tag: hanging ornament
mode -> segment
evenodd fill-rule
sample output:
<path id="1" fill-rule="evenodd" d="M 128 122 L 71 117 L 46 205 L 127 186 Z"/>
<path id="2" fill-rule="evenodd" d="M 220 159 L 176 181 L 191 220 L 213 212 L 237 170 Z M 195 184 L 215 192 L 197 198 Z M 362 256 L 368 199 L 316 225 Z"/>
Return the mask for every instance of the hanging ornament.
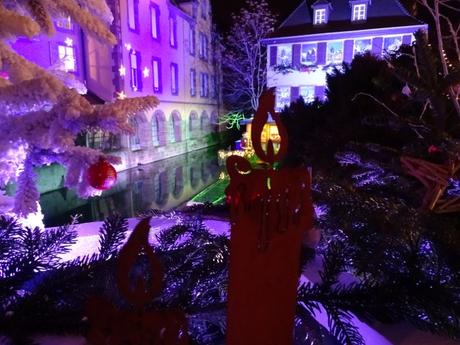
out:
<path id="1" fill-rule="evenodd" d="M 411 89 L 410 88 L 406 82 L 406 85 L 404 86 L 402 90 L 402 94 L 403 94 L 408 97 L 410 97 L 412 93 Z"/>
<path id="2" fill-rule="evenodd" d="M 96 163 L 90 166 L 87 173 L 88 177 L 88 183 L 94 188 L 100 190 L 105 190 L 109 189 L 116 183 L 117 179 L 117 173 L 114 167 L 110 163 L 103 159 Z"/>
<path id="3" fill-rule="evenodd" d="M 434 145 L 430 145 L 428 148 L 428 152 L 430 155 L 440 152 L 439 148 L 438 147 Z"/>

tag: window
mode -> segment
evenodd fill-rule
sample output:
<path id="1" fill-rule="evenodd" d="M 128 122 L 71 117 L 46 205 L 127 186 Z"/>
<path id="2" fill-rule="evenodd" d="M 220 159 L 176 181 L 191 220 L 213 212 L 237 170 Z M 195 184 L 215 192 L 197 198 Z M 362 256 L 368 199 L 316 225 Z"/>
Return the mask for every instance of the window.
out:
<path id="1" fill-rule="evenodd" d="M 282 111 L 285 106 L 289 106 L 290 104 L 290 87 L 277 87 L 276 90 L 276 111 Z"/>
<path id="2" fill-rule="evenodd" d="M 155 58 L 152 58 L 152 71 L 153 85 L 153 89 L 154 93 L 161 93 L 162 91 L 161 78 L 161 60 L 158 58 L 153 57 Z"/>
<path id="3" fill-rule="evenodd" d="M 203 19 L 206 19 L 207 5 L 206 0 L 202 0 L 200 1 L 201 7 L 201 15 Z"/>
<path id="4" fill-rule="evenodd" d="M 279 45 L 277 51 L 277 65 L 282 65 L 287 66 L 291 65 L 292 61 L 292 46 L 290 45 Z"/>
<path id="5" fill-rule="evenodd" d="M 208 58 L 208 38 L 205 34 L 200 32 L 200 38 L 199 55 L 201 59 L 207 60 Z"/>
<path id="6" fill-rule="evenodd" d="M 73 46 L 65 44 L 59 44 L 58 47 L 58 56 L 59 60 L 63 62 L 65 71 L 68 72 L 75 72 L 76 70 L 75 49 Z"/>
<path id="7" fill-rule="evenodd" d="M 181 140 L 181 121 L 180 114 L 176 112 L 172 112 L 171 119 L 169 129 L 169 138 L 171 143 L 178 142 L 182 141 Z"/>
<path id="8" fill-rule="evenodd" d="M 70 31 L 73 30 L 73 24 L 71 19 L 69 15 L 68 17 L 59 19 L 56 22 L 56 26 L 61 29 L 68 30 Z"/>
<path id="9" fill-rule="evenodd" d="M 175 63 L 171 63 L 170 69 L 171 79 L 171 93 L 174 95 L 178 95 L 178 65 Z"/>
<path id="10" fill-rule="evenodd" d="M 198 125 L 198 114 L 194 111 L 193 110 L 190 114 L 189 121 L 189 138 L 192 138 L 196 136 L 197 129 Z"/>
<path id="11" fill-rule="evenodd" d="M 329 64 L 339 64 L 343 62 L 343 42 L 341 41 L 334 41 L 332 42 L 328 42 L 327 45 L 326 63 Z"/>
<path id="12" fill-rule="evenodd" d="M 326 9 L 324 8 L 322 9 L 316 9 L 314 12 L 314 24 L 322 24 L 326 23 Z"/>
<path id="13" fill-rule="evenodd" d="M 176 20 L 174 17 L 170 16 L 169 19 L 169 38 L 170 46 L 176 48 L 177 46 L 176 26 Z"/>
<path id="14" fill-rule="evenodd" d="M 301 50 L 301 63 L 305 65 L 315 65 L 317 61 L 317 44 L 315 43 L 311 43 L 309 44 L 303 44 Z"/>
<path id="15" fill-rule="evenodd" d="M 354 41 L 354 56 L 359 54 L 363 54 L 367 52 L 372 50 L 372 39 L 360 39 Z"/>
<path id="16" fill-rule="evenodd" d="M 130 66 L 131 86 L 134 92 L 140 90 L 140 73 L 139 54 L 141 53 L 136 53 L 135 51 L 131 51 L 129 56 L 130 58 Z"/>
<path id="17" fill-rule="evenodd" d="M 138 0 L 127 0 L 128 14 L 128 27 L 132 30 L 136 30 L 138 29 L 137 25 L 138 19 L 137 20 L 138 12 Z"/>
<path id="18" fill-rule="evenodd" d="M 211 78 L 211 84 L 212 82 L 211 89 L 211 97 L 214 99 L 218 98 L 218 88 L 217 77 L 216 75 L 212 75 Z"/>
<path id="19" fill-rule="evenodd" d="M 158 116 L 153 116 L 152 123 L 152 142 L 155 147 L 160 145 L 160 135 L 159 130 L 160 126 Z"/>
<path id="20" fill-rule="evenodd" d="M 151 30 L 151 35 L 153 39 L 159 39 L 160 32 L 159 19 L 160 12 L 158 6 L 154 4 L 151 4 L 150 7 Z"/>
<path id="21" fill-rule="evenodd" d="M 314 101 L 315 97 L 315 87 L 313 86 L 304 86 L 299 88 L 299 93 L 300 95 L 303 99 L 305 103 L 310 103 Z"/>
<path id="22" fill-rule="evenodd" d="M 190 95 L 193 97 L 197 96 L 196 95 L 196 71 L 195 69 L 191 69 L 190 72 Z"/>
<path id="23" fill-rule="evenodd" d="M 355 4 L 357 5 L 353 5 L 353 12 L 352 19 L 353 21 L 366 20 L 366 4 Z"/>
<path id="24" fill-rule="evenodd" d="M 394 37 L 385 37 L 384 40 L 383 47 L 384 51 L 391 52 L 393 52 L 399 49 L 402 43 L 402 37 L 400 36 L 396 36 Z"/>
<path id="25" fill-rule="evenodd" d="M 129 122 L 129 123 L 133 129 L 133 134 L 132 134 L 129 136 L 130 140 L 130 147 L 132 151 L 139 150 L 140 150 L 141 146 L 140 145 L 139 126 L 138 122 L 135 118 L 131 118 Z"/>
<path id="26" fill-rule="evenodd" d="M 200 78 L 201 76 L 200 85 L 201 85 L 200 90 L 200 96 L 203 97 L 208 97 L 209 95 L 209 75 L 206 73 L 201 73 Z"/>
<path id="27" fill-rule="evenodd" d="M 195 33 L 195 29 L 193 25 L 189 23 L 189 51 L 191 55 L 195 55 L 195 48 L 196 44 Z"/>

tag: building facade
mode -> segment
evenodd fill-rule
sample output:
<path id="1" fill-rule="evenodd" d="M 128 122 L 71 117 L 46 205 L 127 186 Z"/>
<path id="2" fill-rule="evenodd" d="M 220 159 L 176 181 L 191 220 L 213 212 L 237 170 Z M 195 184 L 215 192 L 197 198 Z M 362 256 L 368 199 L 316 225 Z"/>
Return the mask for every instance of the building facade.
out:
<path id="1" fill-rule="evenodd" d="M 325 99 L 326 83 L 326 75 L 333 70 L 334 66 L 339 66 L 344 62 L 349 63 L 358 54 L 369 52 L 377 56 L 383 56 L 387 53 L 396 50 L 403 44 L 411 44 L 414 39 L 414 33 L 419 30 L 427 30 L 427 26 L 411 16 L 397 0 L 304 0 L 269 38 L 263 41 L 267 46 L 267 80 L 268 87 L 276 87 L 276 109 L 280 110 L 291 102 L 301 97 L 308 103 L 317 98 L 321 100 Z"/>
<path id="2" fill-rule="evenodd" d="M 92 37 L 85 35 L 71 19 L 64 18 L 56 23 L 57 34 L 51 38 L 45 38 L 32 41 L 24 39 L 18 40 L 14 46 L 17 51 L 31 60 L 46 68 L 60 62 L 68 72 L 72 73 L 86 85 L 91 99 L 102 102 L 119 98 L 155 95 L 160 101 L 159 106 L 131 120 L 131 124 L 135 131 L 133 135 L 117 136 L 101 133 L 89 133 L 86 138 L 86 145 L 121 156 L 123 164 L 116 169 L 121 170 L 206 147 L 217 142 L 218 120 L 220 108 L 220 63 L 215 55 L 211 5 L 209 0 L 107 0 L 115 19 L 110 29 L 117 38 L 118 43 L 114 47 L 102 44 Z"/>

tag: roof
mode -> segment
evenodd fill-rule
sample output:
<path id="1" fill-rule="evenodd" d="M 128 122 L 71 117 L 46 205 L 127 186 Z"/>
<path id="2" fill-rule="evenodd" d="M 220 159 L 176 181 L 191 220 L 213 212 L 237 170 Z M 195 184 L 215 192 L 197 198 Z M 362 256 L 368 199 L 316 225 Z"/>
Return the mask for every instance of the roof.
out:
<path id="1" fill-rule="evenodd" d="M 407 12 L 398 0 L 371 0 L 368 9 L 366 21 L 358 22 L 351 22 L 351 6 L 349 0 L 303 0 L 300 4 L 270 37 L 271 38 L 294 36 L 345 31 L 361 30 L 379 28 L 419 25 L 423 24 Z M 312 5 L 326 4 L 324 3 L 330 3 L 329 20 L 327 24 L 319 25 L 313 25 L 313 13 Z"/>

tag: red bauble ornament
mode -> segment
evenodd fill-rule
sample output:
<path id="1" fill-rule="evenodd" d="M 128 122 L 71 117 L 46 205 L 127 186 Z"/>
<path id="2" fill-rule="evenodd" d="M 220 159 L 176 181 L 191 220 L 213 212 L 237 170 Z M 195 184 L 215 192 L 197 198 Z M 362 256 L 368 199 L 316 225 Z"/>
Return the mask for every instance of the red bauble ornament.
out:
<path id="1" fill-rule="evenodd" d="M 430 145 L 428 149 L 428 153 L 430 154 L 434 154 L 439 152 L 440 151 L 439 148 L 434 145 Z"/>
<path id="2" fill-rule="evenodd" d="M 117 173 L 114 167 L 110 163 L 105 160 L 101 159 L 100 161 L 92 165 L 88 169 L 88 183 L 94 188 L 100 190 L 105 190 L 109 189 L 116 183 L 117 179 Z"/>

